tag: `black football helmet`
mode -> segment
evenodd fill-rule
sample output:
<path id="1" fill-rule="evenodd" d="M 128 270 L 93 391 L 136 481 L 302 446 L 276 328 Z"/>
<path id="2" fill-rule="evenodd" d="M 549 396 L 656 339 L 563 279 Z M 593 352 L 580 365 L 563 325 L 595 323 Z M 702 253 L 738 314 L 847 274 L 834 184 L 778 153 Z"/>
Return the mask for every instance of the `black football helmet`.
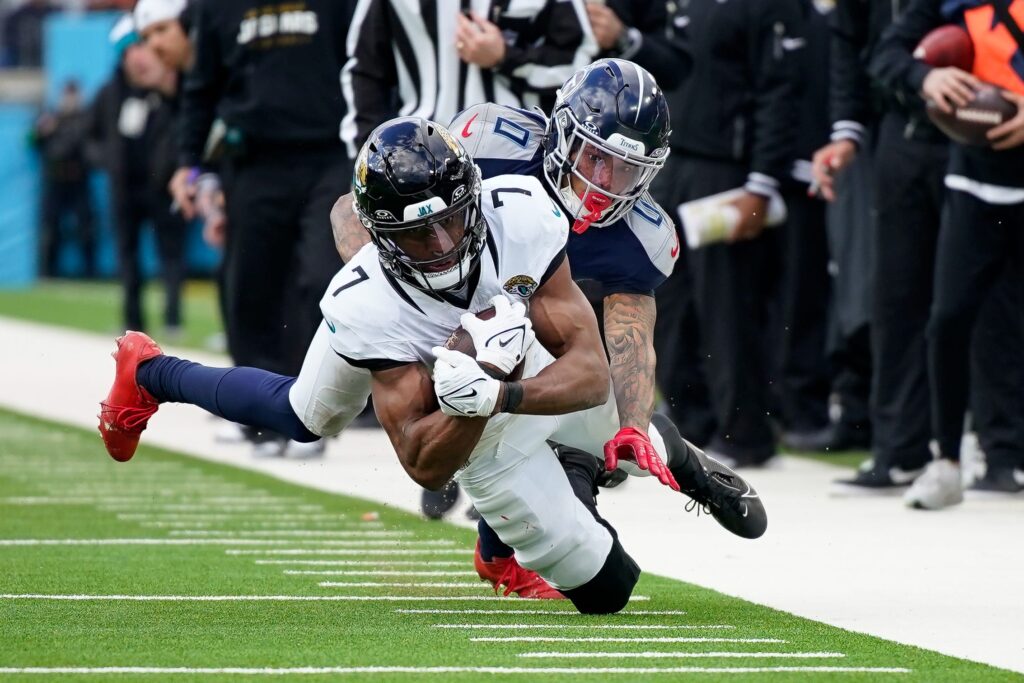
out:
<path id="1" fill-rule="evenodd" d="M 447 129 L 437 123 L 414 117 L 394 119 L 376 128 L 362 147 L 356 160 L 353 181 L 354 209 L 378 250 L 381 263 L 385 270 L 409 285 L 430 292 L 442 292 L 460 288 L 478 265 L 487 232 L 480 208 L 480 172 L 471 158 Z"/>
<path id="2" fill-rule="evenodd" d="M 581 233 L 591 226 L 602 227 L 621 219 L 647 189 L 669 154 L 670 120 L 666 98 L 651 74 L 633 62 L 620 59 L 601 59 L 573 75 L 558 91 L 555 105 L 545 133 L 544 175 L 574 220 L 573 231 Z"/>

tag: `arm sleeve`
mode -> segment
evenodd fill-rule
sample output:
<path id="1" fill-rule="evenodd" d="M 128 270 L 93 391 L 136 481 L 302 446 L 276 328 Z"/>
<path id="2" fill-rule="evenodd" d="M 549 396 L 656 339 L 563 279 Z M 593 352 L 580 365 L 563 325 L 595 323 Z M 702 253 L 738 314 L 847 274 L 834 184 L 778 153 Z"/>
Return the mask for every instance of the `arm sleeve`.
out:
<path id="1" fill-rule="evenodd" d="M 830 114 L 832 122 L 832 141 L 849 139 L 860 145 L 865 131 L 865 124 L 870 120 L 871 112 L 869 95 L 871 87 L 864 56 L 869 40 L 869 6 L 865 0 L 837 0 L 836 8 L 831 18 L 830 65 Z"/>
<path id="2" fill-rule="evenodd" d="M 767 196 L 777 190 L 780 179 L 786 176 L 795 154 L 799 93 L 797 85 L 800 81 L 798 61 L 794 54 L 796 50 L 805 48 L 802 13 L 798 0 L 751 0 L 751 30 L 750 71 L 753 75 L 754 94 L 753 137 L 750 173 L 745 187 L 748 191 Z"/>
<path id="3" fill-rule="evenodd" d="M 916 97 L 920 91 L 924 80 L 932 67 L 913 58 L 912 54 L 916 46 L 929 31 L 944 23 L 938 0 L 913 0 L 902 15 L 884 31 L 870 63 L 870 74 L 884 86 L 898 95 Z"/>
<path id="4" fill-rule="evenodd" d="M 393 92 L 399 83 L 392 45 L 392 29 L 388 14 L 387 0 L 359 0 L 350 27 L 347 39 L 348 60 L 343 67 L 340 80 L 347 111 L 341 125 L 341 138 L 348 148 L 350 158 L 355 158 L 358 149 L 376 127 L 394 115 Z"/>
<path id="5" fill-rule="evenodd" d="M 576 71 L 590 63 L 597 52 L 597 45 L 592 33 L 582 0 L 547 0 L 544 9 L 539 12 L 532 24 L 533 29 L 529 35 L 521 35 L 515 44 L 506 44 L 506 56 L 497 69 L 505 75 L 523 80 L 528 87 L 535 90 L 547 90 L 559 87 Z"/>
<path id="6" fill-rule="evenodd" d="M 692 58 L 687 48 L 682 34 L 676 32 L 669 22 L 666 3 L 659 0 L 647 0 L 637 12 L 636 26 L 628 28 L 630 40 L 629 48 L 620 54 L 621 58 L 633 61 L 649 71 L 664 90 L 671 90 L 678 86 L 688 75 L 692 68 Z"/>
<path id="7" fill-rule="evenodd" d="M 178 134 L 179 166 L 196 166 L 200 164 L 210 128 L 216 116 L 216 108 L 224 87 L 225 73 L 217 31 L 211 20 L 208 0 L 198 0 L 194 6 L 193 17 L 195 22 L 193 34 L 194 66 L 186 73 L 182 87 L 182 95 Z"/>

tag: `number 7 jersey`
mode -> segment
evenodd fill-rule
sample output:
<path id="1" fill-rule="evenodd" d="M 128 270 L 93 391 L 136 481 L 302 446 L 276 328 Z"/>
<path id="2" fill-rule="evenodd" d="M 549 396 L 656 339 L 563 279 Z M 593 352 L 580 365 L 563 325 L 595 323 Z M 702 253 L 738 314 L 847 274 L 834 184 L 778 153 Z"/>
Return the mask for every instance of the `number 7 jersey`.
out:
<path id="1" fill-rule="evenodd" d="M 534 177 L 506 175 L 485 180 L 481 187 L 481 210 L 487 227 L 485 248 L 462 296 L 430 294 L 406 284 L 381 268 L 376 247 L 371 243 L 362 248 L 334 278 L 320 303 L 333 350 L 353 365 L 375 370 L 418 361 L 433 367 L 432 347 L 442 345 L 466 312 L 477 312 L 490 306 L 489 299 L 500 293 L 527 302 L 564 261 L 568 225 L 561 210 L 549 197 L 541 183 Z M 532 365 L 528 356 L 526 369 L 529 374 Z M 533 368 L 533 375 L 543 366 Z"/>

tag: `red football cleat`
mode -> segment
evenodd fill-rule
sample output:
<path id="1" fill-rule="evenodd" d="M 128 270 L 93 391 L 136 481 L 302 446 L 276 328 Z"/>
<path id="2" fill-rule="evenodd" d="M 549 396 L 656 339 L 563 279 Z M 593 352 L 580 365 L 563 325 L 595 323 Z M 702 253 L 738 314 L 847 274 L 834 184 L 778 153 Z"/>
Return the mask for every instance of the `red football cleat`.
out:
<path id="1" fill-rule="evenodd" d="M 480 553 L 480 544 L 478 539 L 475 552 L 474 563 L 477 571 L 482 580 L 491 583 L 496 592 L 503 586 L 505 596 L 515 593 L 522 598 L 547 599 L 565 599 L 564 595 L 550 585 L 534 571 L 522 567 L 514 557 L 504 558 L 493 558 L 491 562 L 485 562 Z"/>
<path id="2" fill-rule="evenodd" d="M 136 382 L 136 372 L 139 364 L 162 354 L 162 349 L 149 337 L 142 332 L 130 331 L 116 340 L 118 349 L 111 354 L 116 363 L 115 379 L 107 398 L 100 403 L 99 424 L 98 428 L 108 452 L 115 460 L 123 462 L 132 459 L 149 418 L 158 410 L 158 402 Z"/>

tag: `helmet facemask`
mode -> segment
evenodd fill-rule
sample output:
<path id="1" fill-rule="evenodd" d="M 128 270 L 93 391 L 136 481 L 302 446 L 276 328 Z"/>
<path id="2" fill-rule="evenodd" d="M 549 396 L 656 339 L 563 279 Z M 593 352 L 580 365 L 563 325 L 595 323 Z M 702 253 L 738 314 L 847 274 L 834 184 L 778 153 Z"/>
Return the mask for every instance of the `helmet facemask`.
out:
<path id="1" fill-rule="evenodd" d="M 573 232 L 582 233 L 591 226 L 604 227 L 623 218 L 647 189 L 657 173 L 665 163 L 669 151 L 665 148 L 645 150 L 644 143 L 614 132 L 606 141 L 579 122 L 574 113 L 568 107 L 558 110 L 549 125 L 553 127 L 554 144 L 545 158 L 545 177 L 556 192 L 574 222 Z"/>
<path id="2" fill-rule="evenodd" d="M 409 285 L 430 293 L 448 292 L 462 287 L 478 265 L 486 234 L 486 228 L 480 207 L 479 194 L 480 190 L 478 181 L 471 190 L 451 207 L 446 207 L 442 199 L 436 196 L 427 202 L 407 207 L 406 220 L 398 223 L 389 223 L 371 219 L 359 211 L 359 217 L 377 247 L 380 260 L 385 270 Z M 412 215 L 418 218 L 408 220 Z"/>

